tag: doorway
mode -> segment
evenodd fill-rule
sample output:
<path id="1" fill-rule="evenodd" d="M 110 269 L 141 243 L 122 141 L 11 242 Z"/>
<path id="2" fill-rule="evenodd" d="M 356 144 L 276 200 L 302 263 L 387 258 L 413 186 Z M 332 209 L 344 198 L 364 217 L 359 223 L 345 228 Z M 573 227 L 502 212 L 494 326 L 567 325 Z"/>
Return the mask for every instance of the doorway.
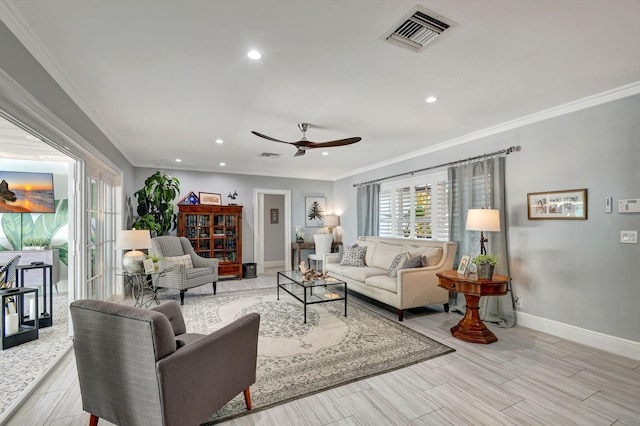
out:
<path id="1" fill-rule="evenodd" d="M 276 240 L 278 245 L 279 243 L 284 251 L 284 265 L 283 269 L 287 269 L 291 262 L 291 190 L 269 189 L 262 189 L 254 188 L 254 260 L 257 265 L 257 274 L 264 273 L 265 263 L 269 263 L 265 266 L 271 265 L 271 260 L 265 261 L 265 238 L 269 238 L 270 242 Z M 271 226 L 271 208 L 278 209 L 278 225 L 282 224 L 279 229 L 284 233 L 278 239 L 273 236 L 265 236 L 267 233 L 267 226 Z M 272 205 L 278 199 L 282 199 L 282 211 L 277 207 L 266 207 Z M 270 218 L 265 221 L 265 217 Z"/>

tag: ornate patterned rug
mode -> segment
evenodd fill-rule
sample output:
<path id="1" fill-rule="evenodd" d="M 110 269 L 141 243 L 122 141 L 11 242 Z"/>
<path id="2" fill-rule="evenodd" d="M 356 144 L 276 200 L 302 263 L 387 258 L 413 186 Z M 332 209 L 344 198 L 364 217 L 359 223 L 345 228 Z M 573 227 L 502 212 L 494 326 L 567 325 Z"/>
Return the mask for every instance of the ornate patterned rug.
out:
<path id="1" fill-rule="evenodd" d="M 250 312 L 259 312 L 261 316 L 258 351 L 257 381 L 251 388 L 253 412 L 368 377 L 390 371 L 452 352 L 450 348 L 404 326 L 397 321 L 388 319 L 370 310 L 361 301 L 349 299 L 348 316 L 344 318 L 344 302 L 339 301 L 308 306 L 308 323 L 303 324 L 303 305 L 289 295 L 280 293 L 280 301 L 276 300 L 275 288 L 221 293 L 216 296 L 205 296 L 191 299 L 194 303 L 182 307 L 189 332 L 208 333 Z M 242 393 L 211 417 L 207 425 L 213 424 L 251 413 L 246 410 Z"/>

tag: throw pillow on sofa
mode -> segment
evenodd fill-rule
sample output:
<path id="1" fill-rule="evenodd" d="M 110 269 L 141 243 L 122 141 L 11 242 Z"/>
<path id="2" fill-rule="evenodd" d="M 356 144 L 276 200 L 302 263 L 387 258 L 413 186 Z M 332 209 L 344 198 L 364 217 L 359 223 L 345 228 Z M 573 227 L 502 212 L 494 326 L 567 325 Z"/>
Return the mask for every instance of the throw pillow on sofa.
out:
<path id="1" fill-rule="evenodd" d="M 423 267 L 427 266 L 427 261 L 426 256 L 422 255 L 420 255 L 409 259 L 400 267 L 397 269 L 407 269 Z"/>
<path id="2" fill-rule="evenodd" d="M 410 259 L 409 254 L 405 252 L 406 253 L 401 253 L 395 256 L 388 271 L 388 275 L 391 277 L 396 277 L 397 275 L 397 271 L 402 268 L 403 265 Z"/>
<path id="3" fill-rule="evenodd" d="M 354 245 L 355 246 L 344 246 L 343 254 L 342 259 L 340 263 L 341 266 L 347 266 L 364 267 L 364 259 L 366 254 L 367 248 Z"/>

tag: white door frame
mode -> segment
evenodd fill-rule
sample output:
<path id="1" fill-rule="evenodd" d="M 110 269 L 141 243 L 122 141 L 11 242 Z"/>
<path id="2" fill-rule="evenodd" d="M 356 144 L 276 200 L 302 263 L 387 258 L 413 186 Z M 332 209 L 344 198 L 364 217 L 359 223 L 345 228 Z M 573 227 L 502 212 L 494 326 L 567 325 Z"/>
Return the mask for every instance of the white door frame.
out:
<path id="1" fill-rule="evenodd" d="M 284 195 L 284 216 L 285 236 L 284 240 L 285 266 L 286 270 L 291 263 L 291 190 L 277 189 L 268 189 L 254 188 L 254 260 L 257 265 L 257 273 L 264 273 L 264 195 Z"/>

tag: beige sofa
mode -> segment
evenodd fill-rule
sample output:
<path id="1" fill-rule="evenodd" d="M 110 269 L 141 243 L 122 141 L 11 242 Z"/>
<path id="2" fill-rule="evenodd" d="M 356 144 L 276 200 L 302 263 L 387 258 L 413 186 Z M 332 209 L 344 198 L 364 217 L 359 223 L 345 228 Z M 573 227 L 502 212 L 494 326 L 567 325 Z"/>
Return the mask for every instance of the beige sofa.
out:
<path id="1" fill-rule="evenodd" d="M 399 321 L 403 321 L 403 310 L 435 304 L 444 304 L 444 309 L 448 313 L 448 291 L 439 287 L 436 273 L 452 269 L 457 247 L 456 242 L 409 240 L 400 238 L 368 237 L 358 238 L 357 245 L 367 247 L 364 267 L 340 266 L 340 254 L 334 253 L 324 255 L 323 270 L 329 274 L 348 283 L 348 289 L 397 308 Z M 427 266 L 408 269 L 400 269 L 395 277 L 389 275 L 389 269 L 395 256 L 406 251 L 410 257 L 425 255 L 427 259 Z"/>

